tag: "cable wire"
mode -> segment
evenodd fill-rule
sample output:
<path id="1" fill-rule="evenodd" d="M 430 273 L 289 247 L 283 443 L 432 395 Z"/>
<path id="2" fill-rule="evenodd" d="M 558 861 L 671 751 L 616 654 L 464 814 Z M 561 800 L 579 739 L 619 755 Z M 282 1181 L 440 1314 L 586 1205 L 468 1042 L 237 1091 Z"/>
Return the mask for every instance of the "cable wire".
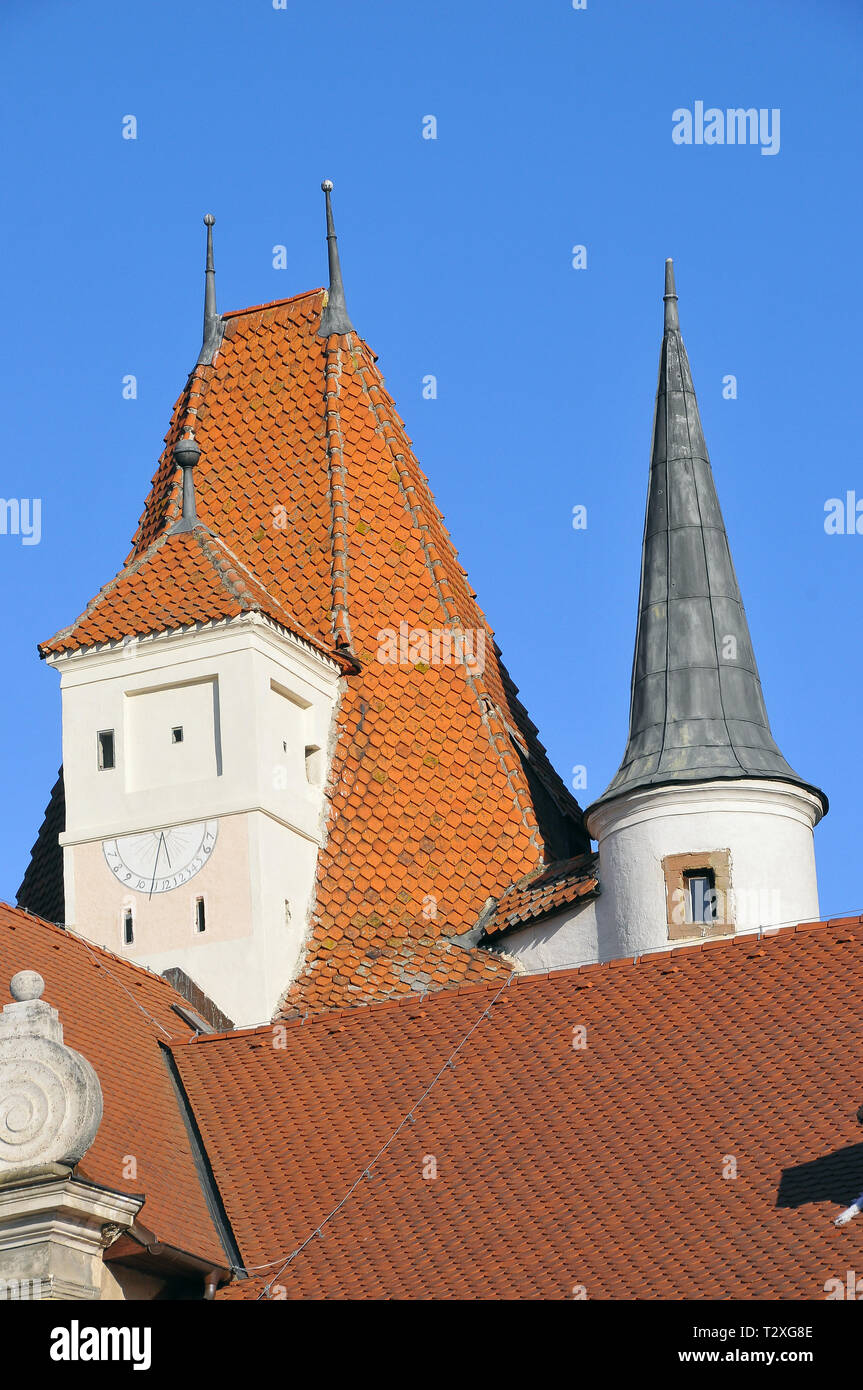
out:
<path id="1" fill-rule="evenodd" d="M 429 1095 L 445 1072 L 453 1066 L 456 1057 L 483 1020 L 490 1015 L 490 1011 L 517 973 L 514 968 L 494 997 L 464 1035 L 423 1092 L 402 1118 L 397 1127 L 371 1160 L 363 1168 L 359 1175 L 326 1217 L 321 1220 L 305 1240 L 286 1258 L 258 1296 L 257 1301 L 270 1296 L 270 1290 L 275 1282 L 294 1260 L 316 1237 L 320 1237 L 324 1228 L 338 1213 L 365 1178 L 369 1178 L 373 1167 L 387 1151 L 407 1123 L 413 1123 L 415 1113 Z M 234 1269 L 234 1273 L 248 1275 L 271 1267 L 279 1261 L 274 1259 L 264 1264 Z"/>

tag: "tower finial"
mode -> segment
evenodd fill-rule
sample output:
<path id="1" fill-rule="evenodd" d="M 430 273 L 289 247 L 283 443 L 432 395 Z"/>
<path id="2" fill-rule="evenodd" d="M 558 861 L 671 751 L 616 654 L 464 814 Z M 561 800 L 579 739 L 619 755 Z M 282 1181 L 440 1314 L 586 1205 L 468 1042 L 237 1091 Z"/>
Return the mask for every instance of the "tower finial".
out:
<path id="1" fill-rule="evenodd" d="M 665 264 L 664 322 L 664 331 L 674 330 L 679 331 L 679 320 L 677 303 L 678 299 L 675 286 L 673 259 L 667 258 Z"/>
<path id="2" fill-rule="evenodd" d="M 187 436 L 180 438 L 174 447 L 173 454 L 174 463 L 183 469 L 182 494 L 182 516 L 171 528 L 172 533 L 189 531 L 200 525 L 197 515 L 193 472 L 199 460 L 201 451 L 194 437 L 194 431 L 190 428 Z"/>
<path id="3" fill-rule="evenodd" d="M 346 306 L 330 197 L 333 187 L 331 180 L 323 180 L 321 187 L 325 195 L 328 251 L 329 277 L 328 299 L 323 311 L 318 336 L 326 337 L 332 334 L 345 334 L 354 330 L 348 314 Z"/>
<path id="4" fill-rule="evenodd" d="M 211 214 L 206 214 L 203 220 L 207 230 L 203 340 L 202 347 L 196 365 L 210 364 L 220 344 L 223 326 L 217 310 L 212 228 L 216 218 Z"/>

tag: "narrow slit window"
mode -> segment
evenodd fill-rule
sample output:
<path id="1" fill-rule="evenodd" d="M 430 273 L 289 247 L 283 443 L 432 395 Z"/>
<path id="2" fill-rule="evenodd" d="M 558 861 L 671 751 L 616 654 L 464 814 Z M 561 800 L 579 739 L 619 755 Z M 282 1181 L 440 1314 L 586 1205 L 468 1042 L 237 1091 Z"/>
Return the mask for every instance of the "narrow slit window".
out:
<path id="1" fill-rule="evenodd" d="M 684 873 L 691 923 L 711 923 L 717 920 L 715 885 L 714 872 L 709 869 L 695 869 Z"/>
<path id="2" fill-rule="evenodd" d="M 184 736 L 183 726 L 177 726 L 172 729 L 172 743 L 177 744 L 183 742 Z"/>
<path id="3" fill-rule="evenodd" d="M 206 925 L 205 902 L 203 897 L 197 897 L 195 903 L 195 931 L 202 934 L 206 929 Z"/>
<path id="4" fill-rule="evenodd" d="M 125 908 L 123 915 L 123 939 L 124 945 L 131 945 L 134 941 L 134 929 L 133 912 L 131 908 Z"/>
<path id="5" fill-rule="evenodd" d="M 321 751 L 319 747 L 315 746 L 306 746 L 305 751 L 305 759 L 306 777 L 309 784 L 314 785 L 319 785 L 321 776 Z"/>
<path id="6" fill-rule="evenodd" d="M 97 733 L 97 764 L 99 770 L 109 770 L 115 768 L 115 745 L 114 730 L 104 730 Z"/>

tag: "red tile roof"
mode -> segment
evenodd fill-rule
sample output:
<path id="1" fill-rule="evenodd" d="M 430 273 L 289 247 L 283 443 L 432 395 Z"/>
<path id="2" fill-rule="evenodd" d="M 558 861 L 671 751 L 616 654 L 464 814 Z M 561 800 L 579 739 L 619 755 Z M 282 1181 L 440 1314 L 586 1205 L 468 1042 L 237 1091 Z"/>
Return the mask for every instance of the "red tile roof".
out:
<path id="1" fill-rule="evenodd" d="M 226 1296 L 251 1299 L 332 1212 L 412 1109 L 415 1113 L 332 1219 L 276 1279 L 289 1298 L 571 1298 L 580 1285 L 591 1299 L 822 1299 L 826 1279 L 843 1276 L 859 1257 L 859 1231 L 833 1228 L 832 1217 L 863 1189 L 863 1147 L 854 1117 L 861 1095 L 863 917 L 688 947 L 651 957 L 514 980 L 490 1008 L 500 985 L 469 988 L 419 1001 L 348 1010 L 273 1029 L 196 1040 L 174 1049 L 245 1263 L 267 1271 L 232 1285 Z M 446 1062 L 473 1027 L 452 1068 Z"/>
<path id="2" fill-rule="evenodd" d="M 95 1068 L 103 1090 L 104 1117 L 93 1145 L 76 1168 L 80 1174 L 105 1187 L 146 1197 L 138 1218 L 162 1243 L 222 1267 L 228 1263 L 206 1206 L 162 1047 L 189 1038 L 193 1032 L 171 1007 L 186 1002 L 162 979 L 24 911 L 0 903 L 0 1002 L 9 1002 L 8 982 L 20 969 L 36 970 L 45 979 L 44 999 L 58 1010 L 66 1044 L 80 1052 Z M 127 1176 L 130 1157 L 135 1161 L 134 1177 Z"/>
<path id="3" fill-rule="evenodd" d="M 482 919 L 483 930 L 486 937 L 499 936 L 506 931 L 525 925 L 596 895 L 599 887 L 598 874 L 598 854 L 587 853 L 535 870 L 505 892 Z"/>
<path id="4" fill-rule="evenodd" d="M 317 895 L 304 969 L 285 1002 L 288 1014 L 500 977 L 498 959 L 447 944 L 473 927 L 485 903 L 531 869 L 590 847 L 579 807 L 552 768 L 504 667 L 369 347 L 354 334 L 320 339 L 321 290 L 225 317 L 225 335 L 212 365 L 196 367 L 178 403 L 126 568 L 72 629 L 46 646 L 98 641 L 127 631 L 133 612 L 141 624 L 196 620 L 216 604 L 230 612 L 236 603 L 202 572 L 178 594 L 168 581 L 177 571 L 176 540 L 155 550 L 180 508 L 180 489 L 171 451 L 181 431 L 193 425 L 202 456 L 194 472 L 198 512 L 266 595 L 327 650 L 340 643 L 357 658 L 339 707 L 339 735 L 329 781 L 328 839 L 319 856 Z M 409 630 L 479 633 L 486 646 L 483 669 L 421 659 L 390 663 L 379 659 L 380 634 L 405 622 Z"/>
<path id="5" fill-rule="evenodd" d="M 334 658 L 333 650 L 303 628 L 221 541 L 201 527 L 185 532 L 165 532 L 103 587 L 77 621 L 40 646 L 43 654 L 68 651 L 98 644 L 236 616 L 255 610 Z"/>

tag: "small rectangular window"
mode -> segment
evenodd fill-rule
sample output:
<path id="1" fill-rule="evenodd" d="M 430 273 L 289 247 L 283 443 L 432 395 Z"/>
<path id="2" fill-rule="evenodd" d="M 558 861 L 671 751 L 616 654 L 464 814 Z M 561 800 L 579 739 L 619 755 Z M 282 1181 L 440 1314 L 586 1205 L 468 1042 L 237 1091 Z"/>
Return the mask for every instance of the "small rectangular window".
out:
<path id="1" fill-rule="evenodd" d="M 177 726 L 172 729 L 172 742 L 176 744 L 183 742 L 183 726 Z"/>
<path id="2" fill-rule="evenodd" d="M 104 730 L 97 733 L 97 761 L 99 770 L 109 770 L 115 768 L 115 747 L 114 730 Z"/>
<path id="3" fill-rule="evenodd" d="M 716 896 L 714 892 L 714 872 L 709 869 L 698 869 L 684 872 L 690 912 L 690 922 L 695 923 L 711 923 L 717 919 L 716 905 Z"/>
<path id="4" fill-rule="evenodd" d="M 133 913 L 131 908 L 125 908 L 123 916 L 123 941 L 125 945 L 133 945 L 134 937 Z"/>
<path id="5" fill-rule="evenodd" d="M 195 903 L 195 928 L 198 933 L 204 932 L 206 928 L 205 905 L 203 897 L 197 897 Z"/>

